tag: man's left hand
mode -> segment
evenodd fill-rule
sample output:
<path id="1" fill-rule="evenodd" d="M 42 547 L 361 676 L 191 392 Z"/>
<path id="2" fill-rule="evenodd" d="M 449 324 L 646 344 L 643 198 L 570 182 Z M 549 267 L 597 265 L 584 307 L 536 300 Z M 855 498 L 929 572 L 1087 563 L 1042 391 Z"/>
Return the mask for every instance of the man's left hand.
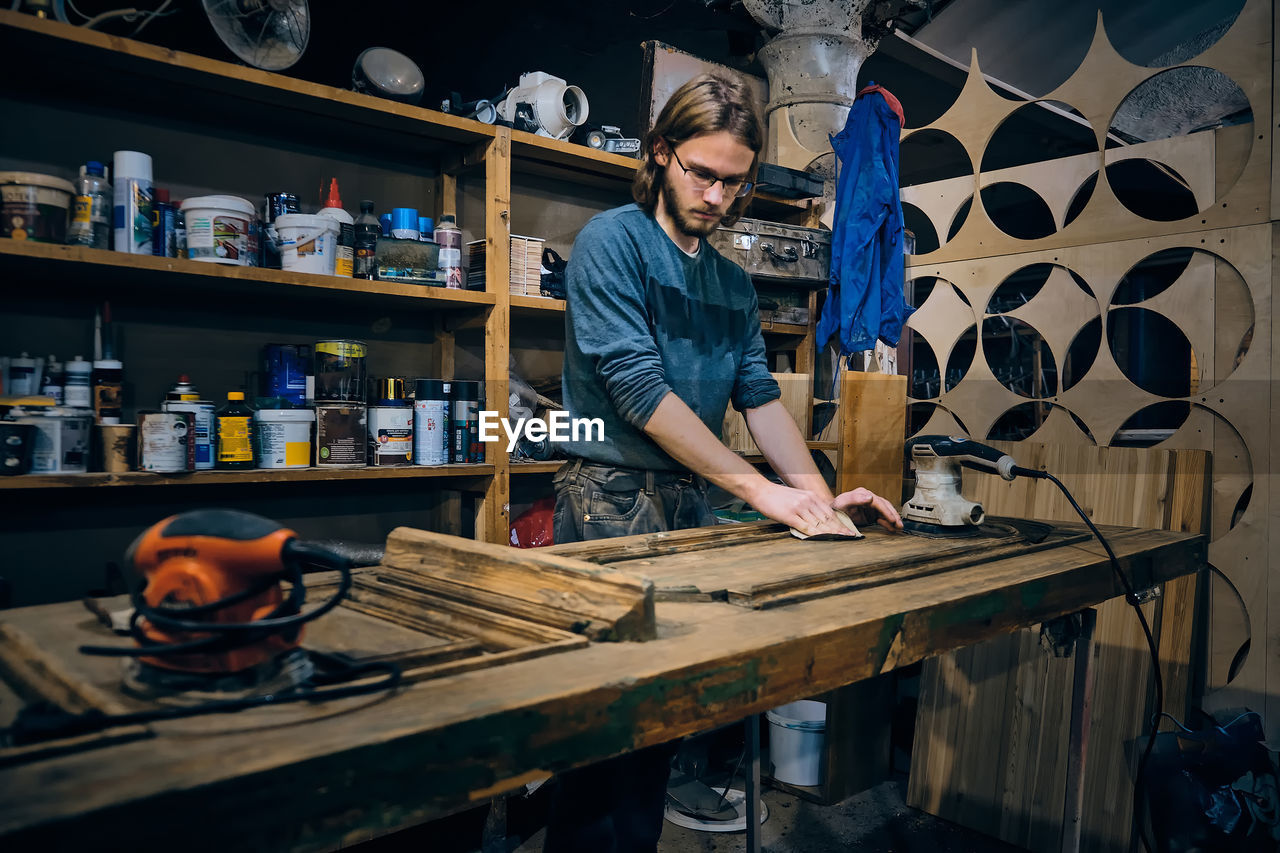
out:
<path id="1" fill-rule="evenodd" d="M 835 498 L 832 505 L 836 509 L 844 511 L 856 525 L 862 526 L 874 521 L 887 530 L 893 532 L 901 531 L 903 527 L 901 519 L 893 504 L 886 499 L 860 487 L 851 491 L 843 493 Z"/>

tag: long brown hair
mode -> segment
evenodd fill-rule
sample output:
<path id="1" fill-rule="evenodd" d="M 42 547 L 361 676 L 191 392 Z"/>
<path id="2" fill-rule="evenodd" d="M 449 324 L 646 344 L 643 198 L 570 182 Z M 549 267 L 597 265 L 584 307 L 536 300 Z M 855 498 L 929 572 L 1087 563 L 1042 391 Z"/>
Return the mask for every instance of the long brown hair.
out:
<path id="1" fill-rule="evenodd" d="M 656 142 L 662 138 L 672 147 L 698 134 L 726 131 L 756 154 L 746 180 L 755 181 L 764 142 L 763 124 L 748 84 L 741 76 L 730 71 L 699 74 L 678 88 L 665 104 L 654 125 L 645 136 L 642 146 L 641 162 L 632 185 L 632 195 L 639 206 L 652 215 L 659 197 L 665 168 L 656 162 L 653 155 Z M 752 197 L 748 195 L 734 201 L 721 221 L 723 225 L 732 225 L 741 217 Z"/>

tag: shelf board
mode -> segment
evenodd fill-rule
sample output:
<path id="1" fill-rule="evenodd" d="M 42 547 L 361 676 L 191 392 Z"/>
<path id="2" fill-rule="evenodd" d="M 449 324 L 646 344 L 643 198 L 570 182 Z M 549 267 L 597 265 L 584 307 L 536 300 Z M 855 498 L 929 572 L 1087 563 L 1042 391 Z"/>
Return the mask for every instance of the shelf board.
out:
<path id="1" fill-rule="evenodd" d="M 496 295 L 481 291 L 455 290 L 387 281 L 375 281 L 131 254 L 81 247 L 0 239 L 0 269 L 7 280 L 13 281 L 22 274 L 45 279 L 56 273 L 62 285 L 78 280 L 99 294 L 107 286 L 172 288 L 179 283 L 185 291 L 194 288 L 216 288 L 219 294 L 234 291 L 261 294 L 266 290 L 295 294 L 300 291 L 319 296 L 364 300 L 375 297 L 404 301 L 418 308 L 461 309 L 495 305 Z"/>
<path id="2" fill-rule="evenodd" d="M 181 474 L 165 474 L 137 471 L 132 472 L 28 475 L 0 478 L 0 490 L 87 489 L 103 488 L 184 486 L 191 487 L 272 483 L 312 483 L 365 480 L 424 479 L 449 481 L 491 477 L 495 466 L 488 464 L 453 464 L 433 467 L 417 466 L 389 468 L 376 467 L 352 468 L 257 469 L 239 471 L 200 471 Z"/>
<path id="3" fill-rule="evenodd" d="M 809 328 L 805 325 L 775 322 L 765 320 L 761 320 L 761 329 L 764 334 L 771 334 L 802 337 L 809 333 Z"/>
<path id="4" fill-rule="evenodd" d="M 542 461 L 520 462 L 514 462 L 509 465 L 509 474 L 544 474 L 557 472 L 567 460 L 560 459 Z"/>
<path id="5" fill-rule="evenodd" d="M 167 119 L 205 115 L 212 123 L 290 139 L 310 139 L 336 150 L 361 150 L 350 146 L 375 140 L 379 155 L 385 158 L 422 157 L 494 139 L 495 128 L 476 121 L 278 74 L 5 10 L 0 11 L 7 60 L 41 70 L 18 95 L 56 101 L 75 99 L 92 104 L 113 92 L 112 103 L 125 109 Z M 119 92 L 129 92 L 128 99 L 119 99 Z"/>
<path id="6" fill-rule="evenodd" d="M 565 300 L 541 297 L 518 295 L 510 295 L 510 304 L 512 313 L 547 314 L 563 314 L 567 308 Z"/>
<path id="7" fill-rule="evenodd" d="M 805 442 L 806 448 L 812 451 L 838 451 L 841 443 L 834 441 L 821 441 L 811 440 Z M 766 462 L 765 457 L 760 454 L 747 454 L 739 452 L 739 455 L 746 461 L 753 464 L 762 464 Z"/>

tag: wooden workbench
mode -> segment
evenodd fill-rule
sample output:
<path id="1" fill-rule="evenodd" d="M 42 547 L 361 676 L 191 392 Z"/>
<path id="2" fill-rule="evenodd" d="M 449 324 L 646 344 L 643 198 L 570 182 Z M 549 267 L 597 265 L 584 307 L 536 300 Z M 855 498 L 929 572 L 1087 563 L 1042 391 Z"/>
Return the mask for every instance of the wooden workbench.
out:
<path id="1" fill-rule="evenodd" d="M 1111 599 L 1121 592 L 1099 544 L 1078 538 L 1075 542 L 871 585 L 836 581 L 819 597 L 785 604 L 773 598 L 754 608 L 693 589 L 691 597 L 712 600 L 666 600 L 657 580 L 656 638 L 645 642 L 593 642 L 554 654 L 412 684 L 390 696 L 343 700 L 316 707 L 299 704 L 151 725 L 149 736 L 0 767 L 0 847 L 10 850 L 178 846 L 187 850 L 328 850 L 446 814 L 565 769 L 730 722 L 1004 632 Z M 1203 536 L 1109 527 L 1107 536 L 1138 589 L 1195 571 L 1206 562 Z M 75 647 L 93 633 L 97 623 L 77 602 L 0 612 L 0 622 L 43 640 L 46 653 L 77 667 Z M 778 548 L 777 572 L 795 571 L 797 543 L 812 573 L 917 543 L 871 530 L 864 542 L 748 542 L 738 535 L 737 548 Z M 688 554 L 666 554 L 661 537 L 624 548 L 621 569 L 660 578 L 671 561 L 688 560 Z M 563 546 L 579 558 L 609 564 L 604 553 Z M 957 564 L 937 545 L 939 570 Z M 732 553 L 735 531 L 720 533 Z"/>

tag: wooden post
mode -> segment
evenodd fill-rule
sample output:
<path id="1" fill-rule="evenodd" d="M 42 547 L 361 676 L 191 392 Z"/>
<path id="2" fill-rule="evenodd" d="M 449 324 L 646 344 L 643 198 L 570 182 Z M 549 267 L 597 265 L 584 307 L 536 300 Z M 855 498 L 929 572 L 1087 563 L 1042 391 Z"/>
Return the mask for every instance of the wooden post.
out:
<path id="1" fill-rule="evenodd" d="M 902 376 L 851 371 L 844 375 L 841 391 L 841 423 L 838 486 L 841 492 L 862 486 L 898 505 L 902 501 L 903 450 L 905 439 L 907 378 Z"/>
<path id="2" fill-rule="evenodd" d="M 486 246 L 486 288 L 497 299 L 485 318 L 485 408 L 497 412 L 502 419 L 508 416 L 510 333 L 509 263 L 511 175 L 510 129 L 499 127 L 485 155 L 485 175 L 487 196 L 485 232 Z M 476 537 L 484 542 L 509 542 L 509 509 L 510 491 L 508 455 L 502 442 L 490 442 L 485 445 L 485 461 L 494 466 L 494 475 L 476 509 Z"/>

